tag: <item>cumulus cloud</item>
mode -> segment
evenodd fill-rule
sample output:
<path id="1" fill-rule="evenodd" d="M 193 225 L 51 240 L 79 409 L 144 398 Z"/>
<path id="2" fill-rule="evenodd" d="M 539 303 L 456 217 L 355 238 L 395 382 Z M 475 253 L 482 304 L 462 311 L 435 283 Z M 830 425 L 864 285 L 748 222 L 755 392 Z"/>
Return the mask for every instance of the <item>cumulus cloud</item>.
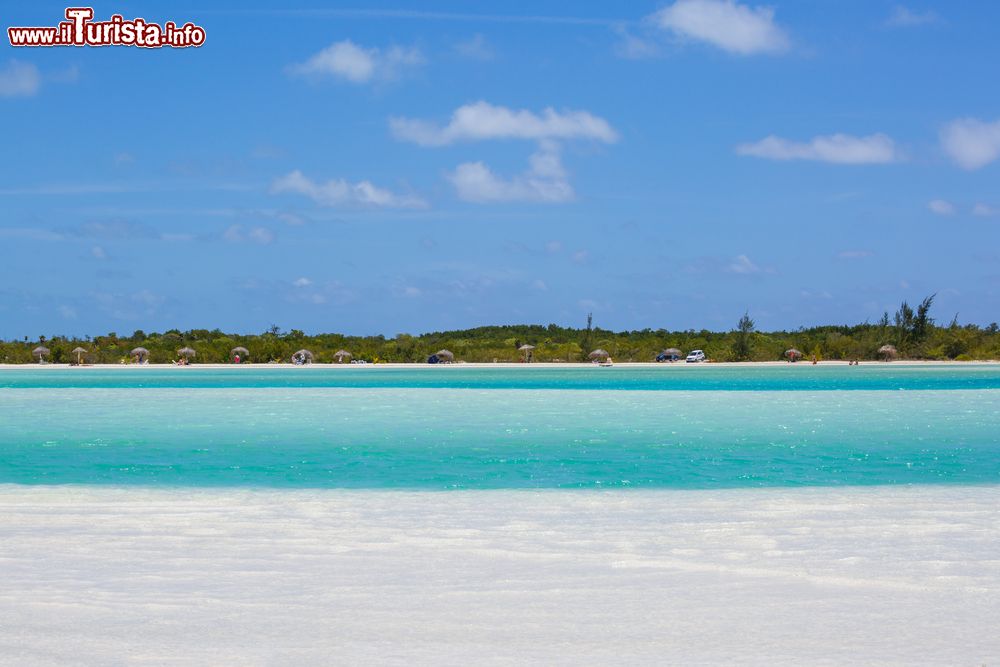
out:
<path id="1" fill-rule="evenodd" d="M 950 216 L 956 212 L 955 206 L 950 202 L 940 199 L 933 199 L 927 205 L 929 210 L 937 215 Z"/>
<path id="2" fill-rule="evenodd" d="M 742 55 L 785 52 L 789 47 L 790 41 L 784 30 L 774 23 L 774 9 L 764 6 L 752 7 L 738 3 L 733 0 L 678 0 L 672 4 L 654 13 L 649 19 L 655 26 L 671 32 L 679 37 L 707 43 L 731 53 Z"/>
<path id="3" fill-rule="evenodd" d="M 312 56 L 305 62 L 291 67 L 290 72 L 297 75 L 319 77 L 331 77 L 352 83 L 361 84 L 382 80 L 391 80 L 397 77 L 403 69 L 419 66 L 426 61 L 419 49 L 394 46 L 384 50 L 359 46 L 350 40 L 344 40 L 335 43 Z"/>
<path id="4" fill-rule="evenodd" d="M 16 60 L 9 60 L 5 67 L 0 68 L 0 97 L 29 97 L 35 95 L 40 88 L 41 78 L 37 68 L 34 64 L 21 62 Z"/>
<path id="5" fill-rule="evenodd" d="M 915 11 L 901 5 L 897 5 L 890 16 L 885 23 L 887 27 L 912 27 L 935 23 L 939 20 L 937 15 L 932 11 Z"/>
<path id="6" fill-rule="evenodd" d="M 466 201 L 479 203 L 500 202 L 531 202 L 554 203 L 569 201 L 575 196 L 561 161 L 557 146 L 546 141 L 530 158 L 529 170 L 508 180 L 498 176 L 483 162 L 473 162 L 460 164 L 448 177 L 455 188 L 459 198 Z"/>
<path id="7" fill-rule="evenodd" d="M 1000 214 L 1000 210 L 983 203 L 976 203 L 972 210 L 973 215 L 984 217 L 988 217 Z"/>
<path id="8" fill-rule="evenodd" d="M 420 208 L 426 206 L 426 202 L 417 197 L 396 194 L 386 189 L 380 188 L 366 180 L 355 183 L 350 183 L 343 179 L 332 179 L 324 183 L 315 181 L 307 177 L 300 170 L 294 170 L 286 176 L 276 179 L 270 188 L 273 194 L 290 192 L 305 195 L 321 205 L 331 207 L 353 205 L 392 208 Z"/>
<path id="9" fill-rule="evenodd" d="M 441 126 L 424 120 L 404 118 L 390 118 L 390 128 L 396 138 L 423 146 L 442 146 L 461 141 L 473 141 L 503 139 L 545 140 L 589 139 L 612 144 L 618 139 L 617 133 L 606 120 L 585 111 L 568 110 L 560 112 L 548 107 L 538 114 L 528 110 L 514 110 L 480 101 L 475 103 L 462 106 L 455 110 L 446 126 Z"/>
<path id="10" fill-rule="evenodd" d="M 993 122 L 986 122 L 972 118 L 954 120 L 943 128 L 940 135 L 942 149 L 959 166 L 968 170 L 975 170 L 983 167 L 1000 157 L 1000 120 Z"/>
<path id="11" fill-rule="evenodd" d="M 881 133 L 860 137 L 840 133 L 832 135 L 814 137 L 810 142 L 797 142 L 772 135 L 758 142 L 741 144 L 736 149 L 737 154 L 775 160 L 809 160 L 840 164 L 882 164 L 897 161 L 900 157 L 891 138 Z"/>
<path id="12" fill-rule="evenodd" d="M 297 279 L 291 283 L 296 287 L 307 287 L 312 285 L 313 281 L 306 277 L 301 277 Z"/>

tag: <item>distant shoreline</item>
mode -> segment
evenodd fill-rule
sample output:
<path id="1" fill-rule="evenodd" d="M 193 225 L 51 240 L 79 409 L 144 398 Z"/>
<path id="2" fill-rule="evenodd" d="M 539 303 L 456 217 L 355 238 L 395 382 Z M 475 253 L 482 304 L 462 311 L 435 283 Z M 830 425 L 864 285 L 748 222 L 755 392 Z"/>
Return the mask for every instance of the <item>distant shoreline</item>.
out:
<path id="1" fill-rule="evenodd" d="M 601 368 L 596 364 L 585 362 L 535 362 L 529 363 L 507 362 L 457 362 L 448 364 L 408 363 L 395 362 L 358 364 L 318 363 L 300 365 L 284 362 L 280 363 L 245 363 L 237 364 L 215 363 L 194 363 L 184 366 L 169 363 L 72 365 L 63 363 L 26 363 L 18 364 L 0 363 L 0 369 L 111 369 L 176 368 L 180 370 L 240 368 L 263 369 L 283 369 L 287 368 L 316 369 L 400 368 L 415 369 L 502 368 L 540 369 L 563 368 Z M 692 363 L 680 362 L 617 362 L 611 367 L 634 368 L 683 368 L 746 367 L 775 367 L 848 366 L 849 362 L 845 360 L 824 360 L 813 364 L 810 360 L 793 363 L 778 361 L 722 362 Z M 966 361 L 944 360 L 898 360 L 893 362 L 873 361 L 859 361 L 859 366 L 893 367 L 902 366 L 949 366 L 964 367 L 1000 364 L 1000 360 L 980 360 Z"/>

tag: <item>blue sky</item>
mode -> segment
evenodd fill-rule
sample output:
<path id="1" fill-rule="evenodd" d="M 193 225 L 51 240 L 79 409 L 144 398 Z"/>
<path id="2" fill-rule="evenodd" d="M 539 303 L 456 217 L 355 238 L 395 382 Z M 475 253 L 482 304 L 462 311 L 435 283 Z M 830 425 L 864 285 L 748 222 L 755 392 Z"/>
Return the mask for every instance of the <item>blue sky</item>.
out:
<path id="1" fill-rule="evenodd" d="M 989 3 L 679 1 L 662 3 L 531 3 L 528 14 L 509 3 L 372 3 L 331 9 L 320 4 L 214 3 L 210 9 L 151 3 L 95 4 L 97 20 L 117 13 L 158 23 L 191 21 L 206 28 L 207 42 L 198 49 L 22 48 L 0 45 L 0 118 L 4 136 L 0 174 L 0 337 L 209 328 L 258 333 L 272 324 L 305 330 L 389 335 L 504 323 L 584 325 L 587 312 L 607 328 L 730 329 L 746 308 L 764 329 L 866 321 L 936 291 L 937 319 L 987 324 L 1000 318 L 1000 89 L 997 84 L 999 6 Z M 58 24 L 66 6 L 38 1 L 4 10 L 2 27 Z"/>

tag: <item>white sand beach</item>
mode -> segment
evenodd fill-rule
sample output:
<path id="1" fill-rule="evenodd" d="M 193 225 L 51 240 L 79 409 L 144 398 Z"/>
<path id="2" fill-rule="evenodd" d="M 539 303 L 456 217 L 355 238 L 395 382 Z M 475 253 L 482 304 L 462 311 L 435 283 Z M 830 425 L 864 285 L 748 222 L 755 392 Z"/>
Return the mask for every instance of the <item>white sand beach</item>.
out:
<path id="1" fill-rule="evenodd" d="M 994 664 L 1000 656 L 1000 551 L 1000 487 L 896 487 L 787 490 L 566 492 L 562 491 L 431 492 L 230 490 L 7 486 L 0 486 L 0 663 L 7 665 L 87 664 L 157 665 L 402 664 L 875 664 Z"/>

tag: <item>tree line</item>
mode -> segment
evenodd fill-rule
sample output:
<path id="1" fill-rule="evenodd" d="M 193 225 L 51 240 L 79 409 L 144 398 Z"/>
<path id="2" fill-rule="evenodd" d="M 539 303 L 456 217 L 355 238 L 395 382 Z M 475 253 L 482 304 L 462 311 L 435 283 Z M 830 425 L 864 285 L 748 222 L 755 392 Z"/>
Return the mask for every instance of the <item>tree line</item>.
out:
<path id="1" fill-rule="evenodd" d="M 703 350 L 712 361 L 771 361 L 784 359 L 786 350 L 798 349 L 806 359 L 845 360 L 879 360 L 881 346 L 894 345 L 900 358 L 938 360 L 1000 360 L 1000 332 L 996 323 L 983 327 L 972 324 L 959 325 L 956 316 L 948 325 L 940 325 L 930 316 L 933 294 L 914 308 L 904 301 L 894 314 L 885 313 L 879 321 L 850 325 L 819 326 L 789 331 L 760 332 L 747 312 L 730 331 L 647 329 L 617 332 L 593 326 L 589 316 L 586 328 L 563 327 L 555 324 L 486 326 L 463 330 L 384 336 L 350 336 L 333 333 L 309 335 L 299 330 L 282 331 L 277 325 L 259 334 L 231 334 L 217 329 L 169 330 L 161 333 L 138 330 L 124 336 L 113 332 L 101 336 L 76 338 L 62 336 L 42 337 L 35 340 L 0 341 L 0 359 L 4 363 L 31 363 L 38 360 L 32 351 L 41 345 L 49 350 L 46 360 L 53 363 L 115 363 L 132 361 L 131 350 L 146 347 L 150 363 L 167 363 L 178 359 L 178 350 L 187 346 L 197 351 L 192 363 L 227 363 L 232 361 L 231 350 L 241 346 L 250 352 L 242 360 L 258 363 L 288 362 L 296 350 L 309 349 L 317 362 L 334 362 L 337 351 L 348 350 L 355 361 L 424 363 L 436 351 L 448 348 L 460 362 L 515 362 L 523 359 L 522 345 L 533 345 L 532 358 L 535 362 L 585 362 L 590 351 L 604 349 L 617 361 L 652 361 L 662 349 Z M 86 352 L 73 353 L 78 347 Z"/>

